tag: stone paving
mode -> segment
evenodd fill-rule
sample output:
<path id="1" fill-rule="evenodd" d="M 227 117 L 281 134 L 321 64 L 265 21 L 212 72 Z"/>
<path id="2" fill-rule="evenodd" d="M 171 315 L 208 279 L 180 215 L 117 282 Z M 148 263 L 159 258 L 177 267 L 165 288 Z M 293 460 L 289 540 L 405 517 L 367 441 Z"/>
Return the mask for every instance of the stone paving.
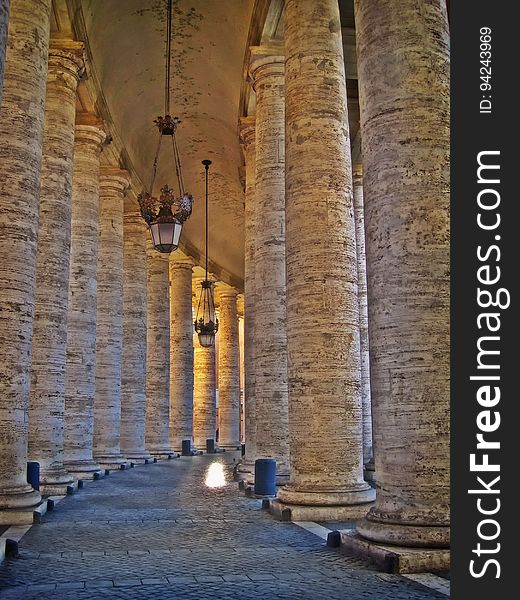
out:
<path id="1" fill-rule="evenodd" d="M 291 523 L 276 522 L 261 506 L 260 501 L 243 497 L 232 478 L 233 453 L 207 456 L 184 457 L 114 473 L 98 481 L 88 482 L 78 493 L 63 500 L 22 538 L 20 545 L 20 557 L 7 559 L 0 567 L 0 598 L 7 599 L 21 598 L 25 600 L 118 598 L 125 599 L 241 599 L 248 598 L 271 599 L 426 600 L 447 597 L 401 576 L 380 573 L 364 561 L 327 547 L 321 538 Z M 209 464 L 216 461 L 223 462 L 228 484 L 221 488 L 208 488 L 203 483 Z"/>

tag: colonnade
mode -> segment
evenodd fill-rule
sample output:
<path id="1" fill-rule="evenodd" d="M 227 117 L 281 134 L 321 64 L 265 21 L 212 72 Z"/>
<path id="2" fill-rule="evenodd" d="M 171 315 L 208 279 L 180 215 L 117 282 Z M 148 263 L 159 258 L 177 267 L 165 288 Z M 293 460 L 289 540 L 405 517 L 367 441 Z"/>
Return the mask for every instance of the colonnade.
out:
<path id="1" fill-rule="evenodd" d="M 2 459 L 0 467 L 0 523 L 32 523 L 34 510 L 46 496 L 73 492 L 79 480 L 100 478 L 111 470 L 176 456 L 186 438 L 204 450 L 206 438 L 215 438 L 219 427 L 227 449 L 240 449 L 240 401 L 237 290 L 219 281 L 222 315 L 221 371 L 217 377 L 215 347 L 201 350 L 193 334 L 193 260 L 174 254 L 170 256 L 155 252 L 131 189 L 131 174 L 119 164 L 112 164 L 103 151 L 110 132 L 98 114 L 77 111 L 77 87 L 86 67 L 83 44 L 72 39 L 49 39 L 51 1 L 14 0 L 10 4 L 8 37 L 6 43 L 7 3 L 0 3 L 0 53 L 3 88 L 0 124 L 0 240 L 0 328 L 1 332 L 0 423 Z M 40 463 L 39 491 L 27 482 L 27 461 Z M 222 409 L 217 423 L 217 384 L 221 387 Z"/>
<path id="2" fill-rule="evenodd" d="M 449 40 L 445 2 L 434 3 L 419 9 L 416 2 L 356 1 L 356 33 L 361 121 L 361 161 L 352 165 L 340 14 L 337 0 L 285 0 L 283 41 L 250 49 L 249 79 L 255 100 L 253 112 L 240 119 L 239 130 L 245 158 L 245 367 L 246 455 L 236 471 L 250 481 L 255 458 L 275 458 L 280 473 L 289 479 L 271 503 L 271 511 L 285 520 L 359 520 L 357 531 L 364 548 L 380 543 L 431 549 L 449 547 Z M 424 563 L 445 565 L 446 554 L 436 555 Z M 413 21 L 425 37 L 414 37 Z"/>
<path id="3" fill-rule="evenodd" d="M 283 43 L 251 47 L 248 75 L 256 101 L 254 114 L 242 117 L 238 128 L 245 156 L 245 456 L 236 471 L 251 485 L 256 458 L 275 458 L 279 496 L 272 504 L 273 513 L 297 520 L 359 519 L 357 533 L 367 544 L 388 543 L 405 547 L 446 548 L 449 544 L 449 41 L 445 2 L 435 2 L 419 7 L 414 0 L 355 2 L 362 150 L 361 164 L 352 165 L 341 25 L 337 0 L 285 0 Z M 223 448 L 235 449 L 240 443 L 237 289 L 216 283 L 221 324 L 218 373 L 214 348 L 201 348 L 193 334 L 194 260 L 174 253 L 170 257 L 154 252 L 133 200 L 130 173 L 102 155 L 109 130 L 97 114 L 76 113 L 76 90 L 85 65 L 81 42 L 49 39 L 50 0 L 11 0 L 7 41 L 4 45 L 7 2 L 0 0 L 0 361 L 3 371 L 0 380 L 0 523 L 25 522 L 43 495 L 63 492 L 78 479 L 99 478 L 106 470 L 176 455 L 187 439 L 198 451 L 218 435 Z M 41 463 L 40 493 L 26 482 L 27 459 Z M 375 464 L 376 491 L 363 477 Z"/>

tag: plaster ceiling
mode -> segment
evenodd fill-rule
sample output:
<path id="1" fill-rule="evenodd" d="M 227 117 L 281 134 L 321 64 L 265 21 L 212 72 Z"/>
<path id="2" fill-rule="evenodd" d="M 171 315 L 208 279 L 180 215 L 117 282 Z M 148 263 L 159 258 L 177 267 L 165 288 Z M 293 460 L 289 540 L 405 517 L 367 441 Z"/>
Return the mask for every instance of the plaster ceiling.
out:
<path id="1" fill-rule="evenodd" d="M 210 172 L 210 227 L 209 258 L 239 282 L 243 277 L 244 233 L 243 193 L 239 178 L 239 168 L 242 163 L 237 130 L 244 57 L 254 0 L 174 0 L 171 93 L 172 114 L 181 118 L 178 137 L 186 188 L 194 197 L 194 212 L 184 228 L 183 236 L 189 244 L 204 252 L 204 169 L 200 160 L 208 158 L 213 161 Z M 95 70 L 115 127 L 131 162 L 142 182 L 148 183 L 158 138 L 153 118 L 164 113 L 164 72 L 166 0 L 82 0 L 81 5 Z M 159 164 L 157 183 L 177 184 L 169 165 Z"/>

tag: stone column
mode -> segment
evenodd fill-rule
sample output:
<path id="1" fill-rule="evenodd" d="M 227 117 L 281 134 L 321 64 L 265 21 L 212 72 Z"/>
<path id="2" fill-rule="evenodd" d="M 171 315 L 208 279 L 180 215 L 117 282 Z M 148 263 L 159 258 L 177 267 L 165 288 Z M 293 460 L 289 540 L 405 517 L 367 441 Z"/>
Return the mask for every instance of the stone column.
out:
<path id="1" fill-rule="evenodd" d="M 255 193 L 256 214 L 261 218 L 256 219 L 255 266 L 255 311 L 254 315 L 256 434 L 256 458 L 275 458 L 277 462 L 277 483 L 282 484 L 287 482 L 289 474 L 287 354 L 286 312 L 285 231 L 284 80 L 284 56 L 282 47 L 253 47 L 251 51 L 250 71 L 256 96 L 256 160 Z"/>
<path id="2" fill-rule="evenodd" d="M 100 171 L 99 246 L 97 272 L 97 295 L 96 368 L 94 410 L 94 458 L 104 469 L 113 469 L 124 468 L 127 463 L 120 450 L 122 352 L 123 326 L 123 230 L 124 196 L 130 182 L 128 171 L 117 168 L 105 166 Z"/>
<path id="3" fill-rule="evenodd" d="M 194 263 L 190 258 L 179 258 L 173 253 L 170 258 L 170 435 L 170 446 L 177 451 L 182 451 L 182 440 L 190 440 L 193 444 L 193 414 L 194 356 L 193 335 L 194 331 L 192 305 L 192 270 Z"/>
<path id="4" fill-rule="evenodd" d="M 360 340 L 360 378 L 362 409 L 363 447 L 363 461 L 366 470 L 373 472 L 372 423 L 370 377 L 368 323 L 367 285 L 365 241 L 362 165 L 353 165 L 353 202 L 356 237 L 356 246 L 358 281 L 359 318 Z"/>
<path id="5" fill-rule="evenodd" d="M 30 460 L 40 462 L 40 491 L 47 495 L 66 494 L 68 485 L 73 484 L 73 478 L 63 467 L 66 350 L 67 340 L 67 319 L 71 225 L 72 178 L 77 85 L 83 68 L 83 43 L 71 40 L 51 41 L 49 55 L 40 197 L 35 309 L 33 332 L 31 378 L 29 409 L 29 431 L 28 454 Z"/>
<path id="6" fill-rule="evenodd" d="M 363 147 L 364 184 L 372 388 L 378 493 L 376 504 L 357 529 L 368 540 L 405 546 L 448 547 L 450 531 L 449 424 L 450 373 L 449 286 L 449 117 L 449 34 L 445 2 L 420 3 L 408 0 L 397 3 L 386 0 L 375 0 L 370 2 L 356 2 L 357 47 Z"/>
<path id="7" fill-rule="evenodd" d="M 158 458 L 168 458 L 174 454 L 169 442 L 170 358 L 169 258 L 167 254 L 162 254 L 155 250 L 148 234 L 146 243 L 147 259 L 147 339 L 146 362 L 146 419 L 145 438 L 146 450 Z"/>
<path id="8" fill-rule="evenodd" d="M 224 285 L 219 285 L 217 289 L 220 307 L 219 341 L 218 389 L 219 393 L 219 447 L 230 450 L 240 449 L 240 372 L 239 345 L 239 324 L 237 310 L 237 290 Z"/>
<path id="9" fill-rule="evenodd" d="M 82 113 L 76 117 L 76 127 L 73 173 L 71 243 L 68 310 L 65 403 L 64 461 L 66 469 L 78 479 L 96 479 L 100 474 L 100 467 L 93 459 L 93 417 L 96 371 L 96 308 L 97 282 L 96 278 L 99 236 L 99 156 L 105 136 L 104 125 L 95 115 Z"/>
<path id="10" fill-rule="evenodd" d="M 0 0 L 0 108 L 2 103 L 2 96 L 3 84 L 4 70 L 5 54 L 7 42 L 7 37 L 9 18 L 9 0 Z"/>
<path id="11" fill-rule="evenodd" d="M 256 227 L 255 216 L 257 207 L 255 201 L 255 178 L 256 170 L 255 159 L 256 151 L 255 146 L 256 134 L 254 117 L 242 117 L 239 125 L 240 139 L 244 149 L 245 161 L 245 246 L 244 269 L 244 408 L 244 426 L 245 456 L 237 468 L 237 477 L 248 477 L 250 473 L 254 471 L 254 462 L 256 454 L 256 411 L 255 404 L 254 333 L 255 285 L 255 261 Z"/>
<path id="12" fill-rule="evenodd" d="M 50 20 L 50 0 L 43 0 L 35 4 L 30 0 L 12 0 L 4 72 L 4 92 L 0 115 L 0 359 L 2 371 L 0 379 L 0 441 L 2 457 L 0 464 L 0 523 L 32 522 L 32 507 L 40 501 L 40 494 L 27 484 L 26 474 L 28 423 L 29 379 L 35 288 L 39 193 Z"/>
<path id="13" fill-rule="evenodd" d="M 152 458 L 145 448 L 146 384 L 147 287 L 147 263 L 146 246 L 147 226 L 137 210 L 126 200 L 123 226 L 124 230 L 123 241 L 123 333 L 121 391 L 121 452 L 130 462 L 143 463 Z"/>
<path id="14" fill-rule="evenodd" d="M 216 352 L 215 345 L 207 348 L 200 345 L 197 334 L 193 334 L 194 356 L 194 380 L 193 403 L 193 427 L 194 445 L 196 449 L 206 451 L 206 439 L 216 439 Z M 195 278 L 194 283 L 194 307 L 196 311 L 200 295 L 202 278 Z"/>
<path id="15" fill-rule="evenodd" d="M 293 520 L 328 520 L 354 518 L 364 514 L 375 493 L 363 479 L 363 452 L 356 249 L 346 89 L 339 9 L 337 0 L 287 0 L 285 15 L 286 81 L 286 197 L 287 299 L 287 322 L 289 369 L 291 480 L 279 493 L 282 510 L 287 507 Z"/>

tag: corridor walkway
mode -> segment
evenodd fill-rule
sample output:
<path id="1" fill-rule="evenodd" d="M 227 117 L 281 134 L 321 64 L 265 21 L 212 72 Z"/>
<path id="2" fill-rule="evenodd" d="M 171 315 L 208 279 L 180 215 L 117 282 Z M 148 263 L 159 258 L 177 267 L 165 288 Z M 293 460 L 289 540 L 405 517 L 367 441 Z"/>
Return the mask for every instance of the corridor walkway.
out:
<path id="1" fill-rule="evenodd" d="M 294 524 L 277 522 L 261 508 L 260 501 L 245 498 L 237 489 L 237 483 L 232 480 L 233 456 L 227 454 L 170 460 L 115 473 L 99 481 L 86 483 L 83 490 L 63 500 L 21 539 L 19 558 L 7 559 L 0 567 L 0 598 L 21 598 L 25 600 L 118 598 L 125 599 L 270 599 L 422 600 L 448 597 L 401 576 L 378 573 L 365 562 L 326 547 L 322 539 Z M 209 464 L 217 461 L 224 463 L 227 486 L 209 489 L 204 483 Z"/>

